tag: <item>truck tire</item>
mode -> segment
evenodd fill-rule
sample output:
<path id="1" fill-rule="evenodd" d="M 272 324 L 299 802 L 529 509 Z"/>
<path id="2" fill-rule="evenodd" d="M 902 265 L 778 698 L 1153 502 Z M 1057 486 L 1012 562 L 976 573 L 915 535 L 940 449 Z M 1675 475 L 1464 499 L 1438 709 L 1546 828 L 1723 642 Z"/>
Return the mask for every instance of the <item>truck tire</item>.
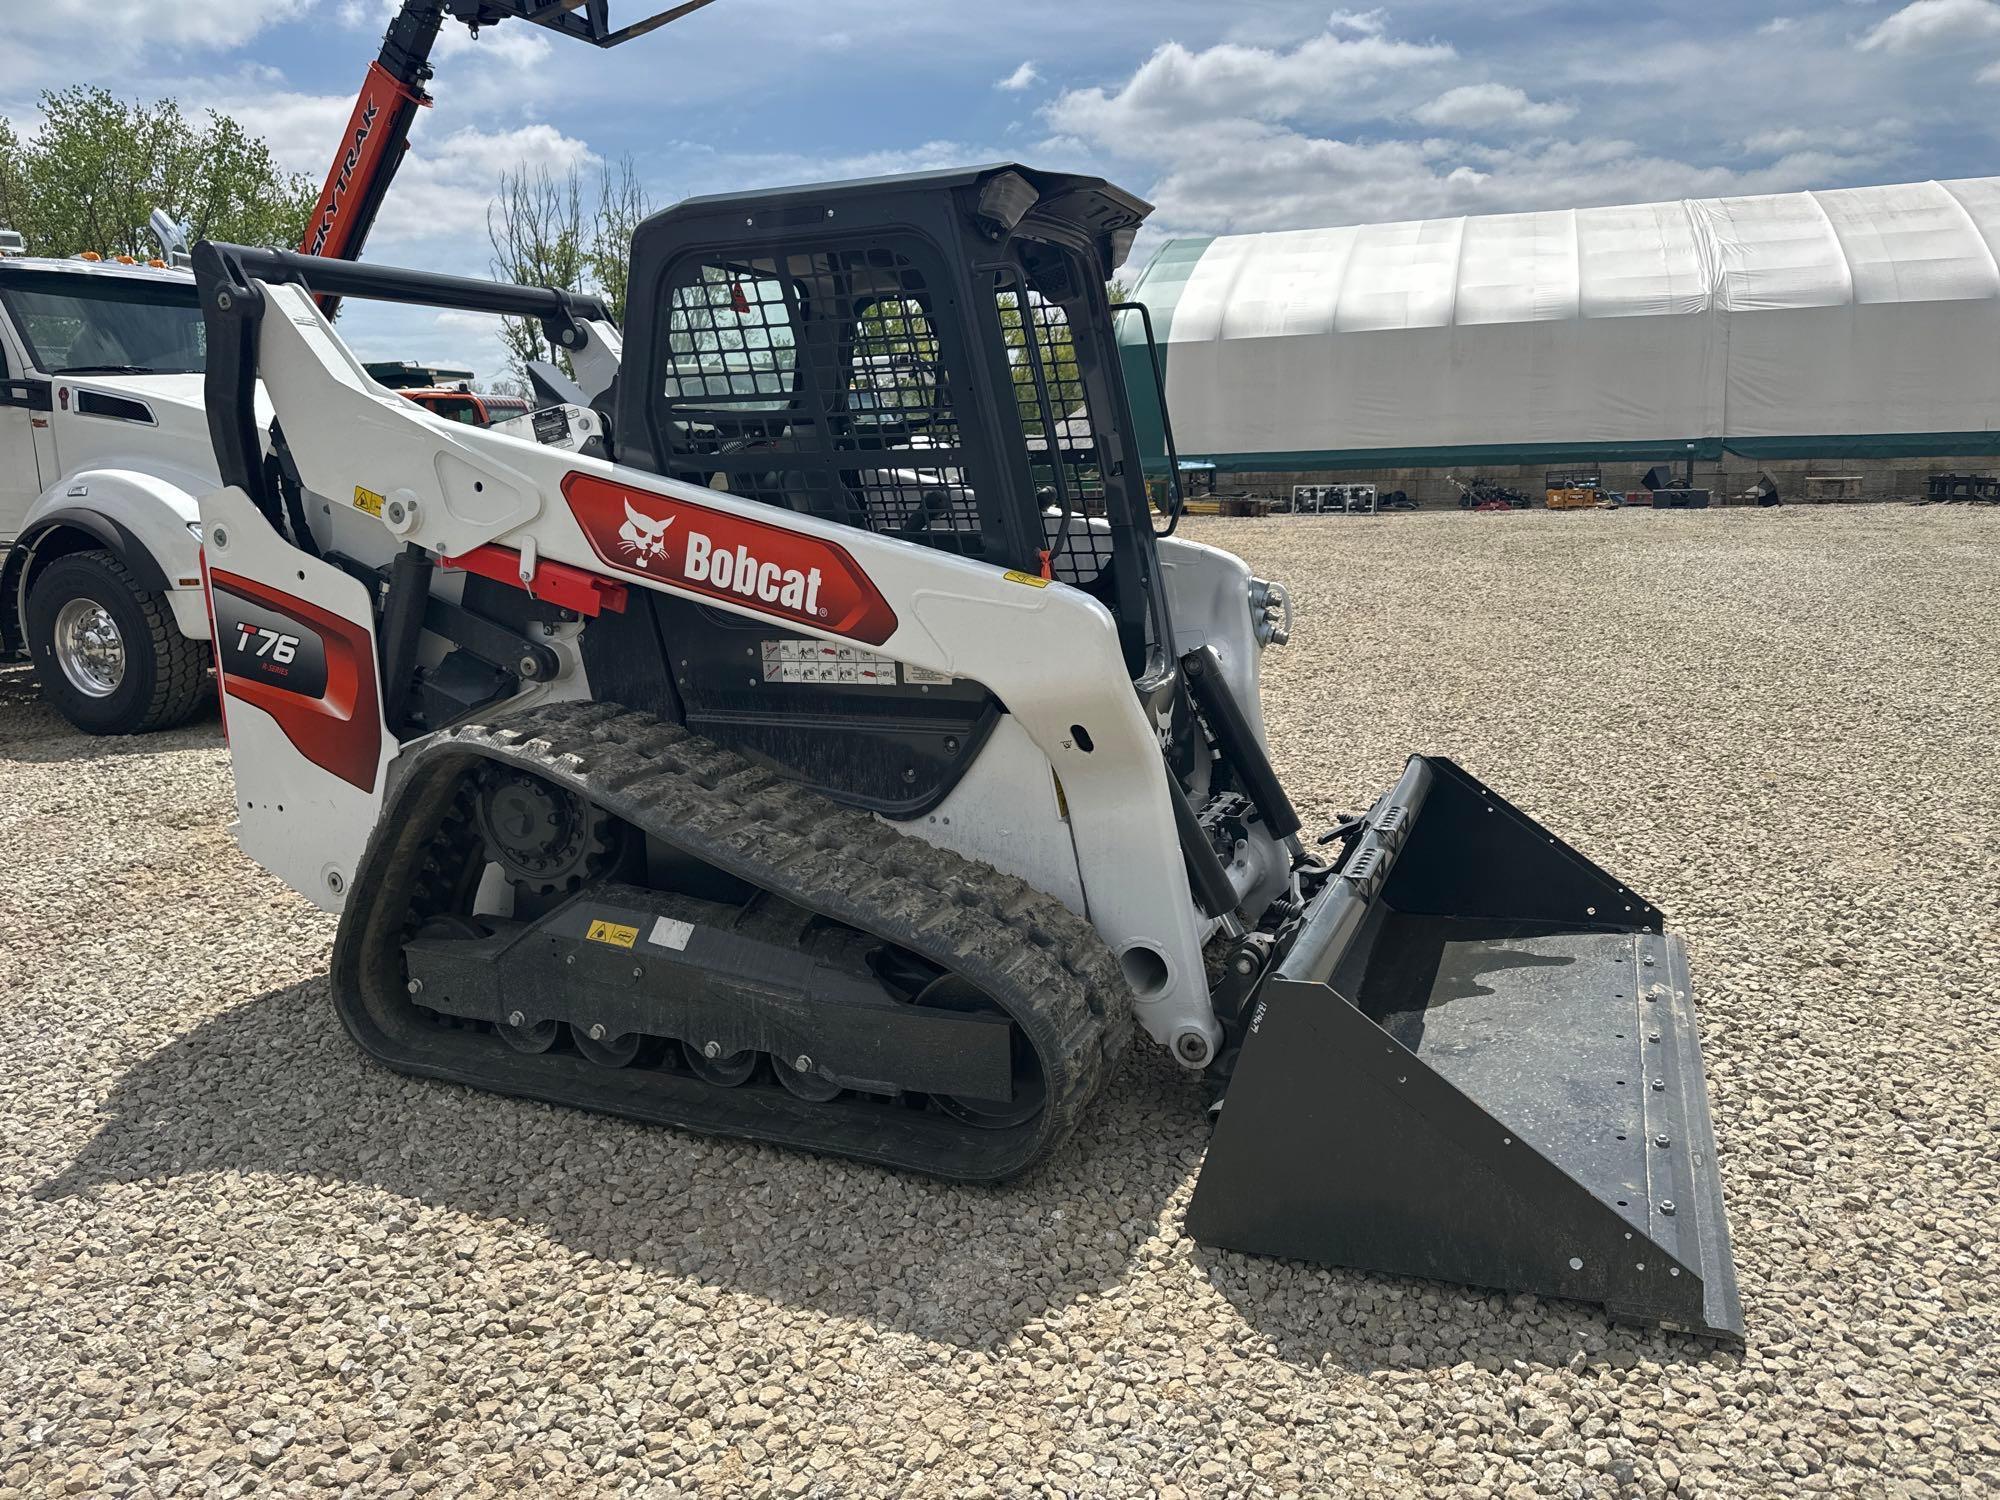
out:
<path id="1" fill-rule="evenodd" d="M 69 723 L 88 734 L 134 734 L 170 728 L 186 720 L 204 697 L 210 654 L 207 644 L 181 635 L 169 605 L 158 592 L 145 588 L 120 558 L 106 549 L 59 556 L 41 571 L 28 592 L 26 634 L 34 670 L 46 698 Z"/>

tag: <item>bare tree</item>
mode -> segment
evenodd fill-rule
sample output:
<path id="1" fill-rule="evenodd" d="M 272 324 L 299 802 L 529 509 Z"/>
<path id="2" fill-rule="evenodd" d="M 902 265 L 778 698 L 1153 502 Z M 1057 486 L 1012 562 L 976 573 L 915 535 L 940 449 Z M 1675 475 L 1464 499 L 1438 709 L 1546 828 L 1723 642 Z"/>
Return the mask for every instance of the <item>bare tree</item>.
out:
<path id="1" fill-rule="evenodd" d="M 502 175 L 497 196 L 487 212 L 494 273 L 506 280 L 598 295 L 606 301 L 616 322 L 624 321 L 630 242 L 639 223 L 651 212 L 651 201 L 629 156 L 601 168 L 595 212 L 586 216 L 583 174 L 576 166 L 557 176 L 544 165 Z M 568 360 L 547 341 L 538 322 L 506 318 L 501 335 L 509 354 L 510 381 L 525 390 L 529 361 L 552 358 L 567 371 Z"/>
<path id="2" fill-rule="evenodd" d="M 558 178 L 543 164 L 531 170 L 503 174 L 496 199 L 488 208 L 488 227 L 495 274 L 503 280 L 573 291 L 583 290 L 586 250 L 580 174 L 574 167 Z M 545 338 L 539 321 L 504 318 L 501 335 L 508 352 L 511 377 L 525 383 L 529 361 L 554 357 L 559 353 Z"/>
<path id="3" fill-rule="evenodd" d="M 638 178 L 630 155 L 621 158 L 615 168 L 607 163 L 601 175 L 598 213 L 593 223 L 587 255 L 588 271 L 595 290 L 604 298 L 616 321 L 622 326 L 625 317 L 631 243 L 636 229 L 653 211 L 653 202 Z"/>

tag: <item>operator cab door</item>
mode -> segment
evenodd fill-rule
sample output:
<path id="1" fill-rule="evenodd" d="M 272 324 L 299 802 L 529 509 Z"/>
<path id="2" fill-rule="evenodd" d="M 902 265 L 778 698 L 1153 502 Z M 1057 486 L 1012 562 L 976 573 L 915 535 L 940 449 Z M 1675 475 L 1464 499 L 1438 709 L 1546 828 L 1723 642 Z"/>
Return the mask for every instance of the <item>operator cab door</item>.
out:
<path id="1" fill-rule="evenodd" d="M 46 423 L 48 382 L 29 376 L 21 348 L 4 316 L 0 314 L 0 547 L 15 541 L 28 511 L 42 491 L 36 449 L 36 422 Z"/>

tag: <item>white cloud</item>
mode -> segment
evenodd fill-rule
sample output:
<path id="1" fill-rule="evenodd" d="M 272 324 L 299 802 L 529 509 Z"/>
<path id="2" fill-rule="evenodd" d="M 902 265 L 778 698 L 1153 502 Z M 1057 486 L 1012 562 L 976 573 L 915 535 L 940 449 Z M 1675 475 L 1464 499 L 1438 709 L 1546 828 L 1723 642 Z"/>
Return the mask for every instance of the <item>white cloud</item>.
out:
<path id="1" fill-rule="evenodd" d="M 1024 91 L 1032 86 L 1038 79 L 1039 74 L 1033 61 L 1023 61 L 1011 74 L 996 82 L 995 88 L 1006 91 Z"/>
<path id="2" fill-rule="evenodd" d="M 1335 9 L 1328 18 L 1326 30 L 1335 32 L 1344 31 L 1366 36 L 1379 35 L 1385 29 L 1387 17 L 1385 11 L 1379 8 L 1366 11 Z"/>
<path id="3" fill-rule="evenodd" d="M 1759 35 L 1771 36 L 1780 35 L 1795 29 L 1798 23 L 1793 17 L 1779 16 L 1771 19 L 1758 28 Z"/>
<path id="4" fill-rule="evenodd" d="M 600 160 L 584 142 L 542 122 L 499 130 L 466 126 L 434 136 L 429 112 L 423 112 L 413 128 L 411 148 L 385 201 L 367 256 L 392 262 L 412 246 L 459 240 L 453 251 L 463 263 L 451 268 L 464 275 L 484 271 L 486 214 L 501 174 L 544 165 L 558 175 L 575 166 L 591 169 Z M 267 140 L 279 165 L 319 181 L 328 169 L 334 145 L 349 117 L 353 101 L 346 96 L 266 92 L 198 101 L 233 115 L 247 130 Z"/>
<path id="5" fill-rule="evenodd" d="M 1792 190 L 1821 184 L 1848 163 L 1833 153 L 1797 153 L 1751 171 L 1693 164 L 1652 153 L 1627 140 L 1550 141 L 1524 148 L 1486 147 L 1457 148 L 1440 141 L 1346 142 L 1253 124 L 1228 127 L 1211 156 L 1189 156 L 1173 163 L 1147 194 L 1157 205 L 1157 222 L 1167 232 L 1248 232 L 1344 223 L 1370 222 Z"/>
<path id="6" fill-rule="evenodd" d="M 1262 230 L 1791 190 L 1874 176 L 1909 147 L 1911 128 L 1902 120 L 1872 121 L 1866 130 L 1820 123 L 1826 111 L 1791 110 L 1787 123 L 1740 143 L 1716 132 L 1671 152 L 1644 133 L 1656 118 L 1623 91 L 1602 89 L 1601 55 L 1591 46 L 1532 50 L 1514 59 L 1568 99 L 1539 99 L 1506 81 L 1460 82 L 1451 76 L 1458 55 L 1447 39 L 1400 39 L 1385 25 L 1362 34 L 1349 25 L 1282 48 L 1163 46 L 1120 82 L 1063 93 L 1042 112 L 1056 147 L 1128 164 L 1120 173 L 1157 205 L 1148 240 L 1163 234 Z M 1648 60 L 1675 81 L 1692 68 L 1713 71 L 1714 39 L 1698 47 L 1653 49 Z M 1826 50 L 1786 38 L 1779 71 L 1824 69 Z M 1480 71 L 1507 66 L 1508 57 L 1481 50 Z M 1846 55 L 1850 38 L 1834 36 L 1824 44 Z M 1836 89 L 1828 108 L 1853 113 Z"/>
<path id="7" fill-rule="evenodd" d="M 446 241 L 473 242 L 471 249 L 459 248 L 467 263 L 447 268 L 461 274 L 483 274 L 486 264 L 485 232 L 488 210 L 501 174 L 544 167 L 558 177 L 573 167 L 592 169 L 600 160 L 582 140 L 567 136 L 549 124 L 533 124 L 509 130 L 460 129 L 437 141 L 417 140 L 384 204 L 378 232 L 382 259 L 399 244 Z"/>
<path id="8" fill-rule="evenodd" d="M 1575 116 L 1577 107 L 1564 102 L 1535 102 L 1522 89 L 1492 82 L 1455 87 L 1409 112 L 1418 122 L 1437 128 L 1516 128 L 1539 130 L 1562 124 Z"/>
<path id="9" fill-rule="evenodd" d="M 1747 153 L 1755 155 L 1774 155 L 1788 152 L 1810 143 L 1815 138 L 1813 133 L 1799 127 L 1793 126 L 1776 128 L 1756 133 L 1745 139 L 1743 147 Z"/>
<path id="10" fill-rule="evenodd" d="M 1285 51 L 1226 43 L 1195 52 L 1175 41 L 1160 46 L 1118 90 L 1079 89 L 1062 94 L 1045 112 L 1054 128 L 1112 148 L 1215 116 L 1240 116 L 1265 120 L 1351 118 L 1408 86 L 1407 79 L 1450 62 L 1457 56 L 1449 44 L 1400 42 L 1380 35 L 1342 36 L 1328 30 Z"/>
<path id="11" fill-rule="evenodd" d="M 91 50 L 109 49 L 129 57 L 150 46 L 191 47 L 235 47 L 268 26 L 295 18 L 317 4 L 317 0 L 164 0 L 16 0 L 25 11 L 31 2 L 39 18 L 37 25 L 52 34 L 88 38 Z"/>
<path id="12" fill-rule="evenodd" d="M 1905 145 L 1910 132 L 1908 121 L 1890 117 L 1874 121 L 1864 127 L 1823 127 L 1809 130 L 1798 126 L 1777 127 L 1754 133 L 1742 142 L 1744 152 L 1751 155 L 1782 156 L 1797 154 L 1807 149 L 1838 153 L 1857 159 L 1867 159 L 1870 155 L 1887 156 Z"/>
<path id="13" fill-rule="evenodd" d="M 1915 0 L 1873 26 L 1857 43 L 1861 50 L 1900 54 L 1938 51 L 1950 46 L 2000 37 L 2000 5 L 1991 0 Z"/>
<path id="14" fill-rule="evenodd" d="M 169 59 L 196 52 L 235 52 L 265 29 L 294 20 L 312 10 L 321 0 L 0 0 L 0 98 L 78 83 L 103 84 L 123 93 L 130 73 L 156 68 Z M 1 111 L 18 120 L 26 112 L 17 105 Z"/>

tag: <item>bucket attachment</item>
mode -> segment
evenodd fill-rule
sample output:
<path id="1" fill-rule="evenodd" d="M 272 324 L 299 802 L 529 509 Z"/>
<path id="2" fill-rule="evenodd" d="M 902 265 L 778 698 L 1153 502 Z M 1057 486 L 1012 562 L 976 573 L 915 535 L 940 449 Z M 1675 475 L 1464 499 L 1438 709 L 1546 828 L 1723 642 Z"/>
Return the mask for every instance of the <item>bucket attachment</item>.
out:
<path id="1" fill-rule="evenodd" d="M 1413 757 L 1398 784 L 1370 811 L 1362 834 L 1261 989 L 1186 1221 L 1191 1237 L 1209 1246 L 1604 1304 L 1613 1317 L 1740 1341 L 1743 1325 L 1722 1201 L 1686 957 L 1679 938 L 1663 935 L 1661 913 L 1445 758 Z"/>

